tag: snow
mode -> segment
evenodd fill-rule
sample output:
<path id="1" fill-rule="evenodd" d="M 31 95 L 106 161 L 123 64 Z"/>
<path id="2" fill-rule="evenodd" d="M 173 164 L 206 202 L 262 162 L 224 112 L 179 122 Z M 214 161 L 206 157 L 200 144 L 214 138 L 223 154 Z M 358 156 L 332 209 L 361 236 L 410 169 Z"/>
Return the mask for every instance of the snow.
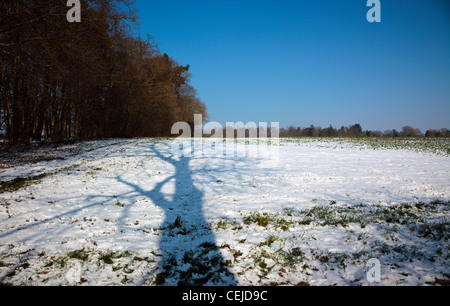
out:
<path id="1" fill-rule="evenodd" d="M 2 154 L 0 181 L 45 174 L 43 178 L 15 191 L 0 193 L 0 283 L 20 285 L 178 285 L 187 282 L 197 285 L 294 285 L 301 282 L 313 285 L 421 285 L 450 277 L 448 233 L 450 164 L 448 155 L 412 150 L 408 148 L 376 148 L 340 140 L 280 140 L 275 151 L 279 158 L 262 154 L 272 148 L 265 142 L 241 141 L 232 144 L 235 154 L 219 154 L 210 139 L 195 143 L 193 156 L 181 157 L 172 155 L 173 140 L 141 139 L 126 140 L 115 139 L 80 143 L 57 148 L 40 148 L 24 153 Z M 369 269 L 366 264 L 372 257 L 381 261 L 381 283 L 369 283 L 365 277 Z M 438 200 L 426 210 L 414 204 L 422 202 L 429 203 Z M 403 214 L 395 221 L 388 221 L 397 214 Z M 266 220 L 265 224 L 258 224 L 257 217 Z"/>

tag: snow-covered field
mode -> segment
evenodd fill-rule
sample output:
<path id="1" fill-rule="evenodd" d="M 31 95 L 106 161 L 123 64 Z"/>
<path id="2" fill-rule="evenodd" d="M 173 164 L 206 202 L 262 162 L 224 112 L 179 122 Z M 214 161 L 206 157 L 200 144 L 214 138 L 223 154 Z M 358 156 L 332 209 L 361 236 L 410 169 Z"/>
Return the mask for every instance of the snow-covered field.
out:
<path id="1" fill-rule="evenodd" d="M 245 155 L 238 152 L 265 152 L 267 144 L 239 140 L 235 146 L 236 155 L 217 156 L 217 150 L 211 149 L 211 140 L 204 140 L 202 153 L 186 157 L 173 156 L 171 140 L 142 139 L 126 140 L 110 140 L 78 143 L 57 148 L 39 148 L 21 153 L 1 153 L 0 163 L 0 283 L 4 285 L 296 285 L 405 285 L 440 284 L 450 279 L 449 234 L 450 168 L 448 142 L 422 144 L 420 140 L 406 140 L 400 145 L 392 140 L 365 141 L 361 140 L 325 139 L 280 140 L 278 160 L 266 158 L 262 153 Z M 369 282 L 367 277 L 377 267 L 368 264 L 372 258 L 380 263 L 380 282 Z M 193 150 L 200 151 L 197 143 Z"/>

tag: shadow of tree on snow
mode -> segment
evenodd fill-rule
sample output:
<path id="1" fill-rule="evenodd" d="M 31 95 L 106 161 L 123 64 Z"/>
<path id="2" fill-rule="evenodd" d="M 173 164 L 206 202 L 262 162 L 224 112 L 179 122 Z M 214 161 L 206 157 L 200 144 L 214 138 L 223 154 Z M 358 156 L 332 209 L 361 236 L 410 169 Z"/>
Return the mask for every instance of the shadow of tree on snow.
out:
<path id="1" fill-rule="evenodd" d="M 155 155 L 162 160 L 172 165 L 175 169 L 175 174 L 158 183 L 152 190 L 145 190 L 140 186 L 125 180 L 120 176 L 115 179 L 119 182 L 133 188 L 136 192 L 146 197 L 163 210 L 165 219 L 161 227 L 161 232 L 159 244 L 161 259 L 157 274 L 153 281 L 159 285 L 176 285 L 199 286 L 207 284 L 216 285 L 235 285 L 236 282 L 234 276 L 229 270 L 216 244 L 216 239 L 205 218 L 203 210 L 203 192 L 195 187 L 191 171 L 189 166 L 190 158 L 182 156 L 178 159 L 173 156 L 167 157 L 153 143 L 151 148 Z M 163 187 L 169 183 L 175 183 L 175 192 L 169 201 L 167 195 L 162 192 Z"/>

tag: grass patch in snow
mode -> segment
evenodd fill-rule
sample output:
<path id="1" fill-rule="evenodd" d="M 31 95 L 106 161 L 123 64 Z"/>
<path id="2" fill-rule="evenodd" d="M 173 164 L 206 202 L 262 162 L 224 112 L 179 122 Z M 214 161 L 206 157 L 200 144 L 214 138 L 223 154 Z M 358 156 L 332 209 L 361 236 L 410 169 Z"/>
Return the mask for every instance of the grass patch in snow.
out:
<path id="1" fill-rule="evenodd" d="M 245 216 L 243 220 L 245 225 L 255 224 L 261 227 L 268 227 L 270 226 L 284 231 L 288 231 L 290 227 L 295 223 L 280 214 L 263 212 L 264 213 L 258 212 L 252 212 Z"/>
<path id="2" fill-rule="evenodd" d="M 2 182 L 0 185 L 0 195 L 1 193 L 10 192 L 14 192 L 18 190 L 40 182 L 43 179 L 49 175 L 50 174 L 40 174 L 40 175 L 23 178 L 24 177 L 18 177 L 12 180 L 6 182 Z"/>
<path id="3" fill-rule="evenodd" d="M 72 165 L 70 166 L 64 167 L 55 171 L 41 174 L 35 176 L 23 177 L 18 177 L 12 180 L 4 182 L 0 182 L 0 194 L 8 192 L 14 192 L 32 185 L 37 184 L 47 177 L 72 170 L 80 166 L 81 165 Z"/>
<path id="4" fill-rule="evenodd" d="M 52 255 L 42 251 L 31 250 L 17 254 L 0 255 L 0 286 L 9 285 L 33 285 L 51 283 L 55 282 L 59 285 L 81 285 L 87 283 L 89 286 L 89 281 L 96 277 L 97 273 L 102 273 L 109 270 L 113 272 L 108 279 L 102 280 L 110 284 L 118 285 L 132 283 L 134 279 L 138 283 L 147 283 L 146 274 L 143 274 L 139 271 L 153 270 L 157 261 L 155 256 L 150 252 L 149 256 L 142 257 L 138 256 L 130 251 L 113 251 L 111 250 L 101 251 L 91 247 L 80 249 L 66 252 L 65 254 Z M 73 271 L 79 273 L 80 281 L 75 283 L 73 278 L 67 278 L 68 273 L 73 276 Z"/>
<path id="5" fill-rule="evenodd" d="M 230 267 L 240 277 L 240 281 L 248 285 L 289 284 L 303 283 L 335 285 L 323 276 L 331 272 L 339 277 L 333 280 L 341 284 L 354 285 L 368 284 L 365 277 L 367 270 L 366 264 L 370 258 L 379 258 L 383 265 L 383 276 L 399 284 L 417 276 L 413 267 L 417 264 L 424 267 L 440 267 L 441 274 L 435 274 L 435 278 L 450 277 L 444 270 L 450 260 L 448 252 L 448 245 L 450 225 L 448 218 L 450 202 L 439 200 L 425 202 L 390 204 L 384 203 L 351 205 L 341 204 L 331 201 L 326 205 L 318 205 L 305 209 L 284 208 L 281 213 L 257 212 L 241 212 L 243 227 L 239 233 L 251 236 L 257 228 L 263 228 L 268 238 L 258 241 L 240 243 L 240 239 L 224 243 L 223 249 L 229 249 L 228 259 L 239 252 L 239 256 L 229 261 Z M 220 220 L 217 224 L 216 230 L 231 233 L 230 225 L 239 221 Z"/>
<path id="6" fill-rule="evenodd" d="M 72 259 L 76 259 L 82 261 L 87 261 L 89 258 L 89 252 L 84 249 L 80 249 L 82 250 L 78 250 L 70 252 L 67 255 L 68 258 Z"/>
<path id="7" fill-rule="evenodd" d="M 318 205 L 293 214 L 299 218 L 298 224 L 306 226 L 310 225 L 326 227 L 327 226 L 348 228 L 350 224 L 359 224 L 361 228 L 365 228 L 368 224 L 393 225 L 406 225 L 417 231 L 418 234 L 424 237 L 432 236 L 435 239 L 449 239 L 448 232 L 450 228 L 450 224 L 446 217 L 450 209 L 450 202 L 438 200 L 429 203 L 419 202 L 412 204 L 408 203 L 396 204 L 343 205 Z"/>

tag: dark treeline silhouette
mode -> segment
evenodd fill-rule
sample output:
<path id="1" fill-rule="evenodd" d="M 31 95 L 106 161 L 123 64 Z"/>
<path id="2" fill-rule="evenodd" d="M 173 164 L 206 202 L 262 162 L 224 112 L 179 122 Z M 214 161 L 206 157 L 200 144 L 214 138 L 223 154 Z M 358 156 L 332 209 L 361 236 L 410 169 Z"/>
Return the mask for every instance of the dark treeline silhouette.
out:
<path id="1" fill-rule="evenodd" d="M 233 138 L 279 137 L 408 137 L 445 138 L 450 138 L 450 130 L 446 128 L 438 130 L 428 130 L 425 134 L 419 129 L 413 128 L 409 126 L 404 126 L 401 131 L 394 130 L 379 131 L 363 130 L 360 124 L 356 124 L 348 127 L 342 126 L 339 130 L 330 125 L 330 126 L 326 128 L 312 126 L 305 128 L 291 126 L 288 128 L 267 128 L 263 136 L 261 128 L 233 128 L 229 131 L 227 128 L 219 129 L 213 129 L 211 133 L 203 133 L 203 137 L 222 138 L 224 137 Z"/>
<path id="2" fill-rule="evenodd" d="M 166 54 L 162 54 L 150 36 L 144 39 L 132 34 L 138 29 L 132 0 L 81 0 L 81 23 L 69 23 L 66 17 L 69 7 L 62 0 L 0 0 L 0 133 L 8 144 L 26 144 L 33 140 L 58 142 L 70 139 L 86 139 L 116 137 L 169 136 L 172 124 L 178 121 L 192 122 L 194 113 L 200 113 L 207 119 L 206 106 L 200 101 L 195 90 L 189 83 L 190 76 L 189 67 L 180 65 Z"/>
<path id="3" fill-rule="evenodd" d="M 450 131 L 446 128 L 438 130 L 428 130 L 424 135 L 420 129 L 414 128 L 410 126 L 404 126 L 401 131 L 394 130 L 380 131 L 363 130 L 360 124 L 357 124 L 347 127 L 342 126 L 339 130 L 330 125 L 328 128 L 315 127 L 313 124 L 309 127 L 305 128 L 290 126 L 288 129 L 280 128 L 280 137 L 426 137 L 430 138 L 441 137 L 450 137 Z"/>

